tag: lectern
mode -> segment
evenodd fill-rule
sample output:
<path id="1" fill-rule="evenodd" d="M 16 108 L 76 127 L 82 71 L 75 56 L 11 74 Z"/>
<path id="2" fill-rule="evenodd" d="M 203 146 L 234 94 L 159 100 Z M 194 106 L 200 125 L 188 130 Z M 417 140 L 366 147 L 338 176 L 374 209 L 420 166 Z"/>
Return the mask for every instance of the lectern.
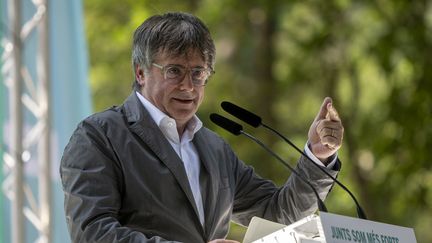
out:
<path id="1" fill-rule="evenodd" d="M 320 212 L 319 215 L 314 214 L 287 226 L 275 223 L 255 217 L 252 220 L 247 231 L 244 239 L 244 243 L 351 243 L 355 242 L 364 243 L 416 243 L 414 229 L 362 219 L 338 215 L 324 212 Z"/>

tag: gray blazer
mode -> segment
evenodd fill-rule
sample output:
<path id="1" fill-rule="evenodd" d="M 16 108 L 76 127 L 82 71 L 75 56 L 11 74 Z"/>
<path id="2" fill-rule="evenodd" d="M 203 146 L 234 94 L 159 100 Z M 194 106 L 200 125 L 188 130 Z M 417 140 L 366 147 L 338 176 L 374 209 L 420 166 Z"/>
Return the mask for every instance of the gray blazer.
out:
<path id="1" fill-rule="evenodd" d="M 239 160 L 228 144 L 216 134 L 204 127 L 197 132 L 193 140 L 201 159 L 201 172 L 200 179 L 205 215 L 205 225 L 201 225 L 183 163 L 133 92 L 122 106 L 114 107 L 103 112 L 92 115 L 80 123 L 70 139 L 62 157 L 60 171 L 65 198 L 65 210 L 68 227 L 73 242 L 178 242 L 198 243 L 227 236 L 230 219 L 247 227 L 253 215 L 282 223 L 288 224 L 312 213 L 316 210 L 316 200 L 310 188 L 295 176 L 291 176 L 283 187 L 278 188 L 273 183 L 258 176 L 251 167 Z M 325 198 L 333 183 L 326 176 L 301 158 L 297 166 L 299 171 L 312 180 L 321 197 Z M 329 170 L 336 177 L 337 171 Z"/>

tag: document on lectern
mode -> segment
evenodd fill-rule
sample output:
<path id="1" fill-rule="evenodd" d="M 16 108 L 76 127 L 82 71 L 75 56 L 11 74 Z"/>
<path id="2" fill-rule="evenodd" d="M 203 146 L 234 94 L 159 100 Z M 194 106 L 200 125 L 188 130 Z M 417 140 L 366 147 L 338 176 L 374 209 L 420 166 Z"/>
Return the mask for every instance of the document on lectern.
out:
<path id="1" fill-rule="evenodd" d="M 257 217 L 253 217 L 249 225 L 242 243 L 251 243 L 263 237 L 281 229 L 287 226 L 282 224 L 281 224 L 267 220 Z"/>
<path id="2" fill-rule="evenodd" d="M 317 237 L 319 233 L 316 220 L 318 220 L 318 216 L 314 214 L 304 218 L 288 226 L 270 221 L 257 217 L 253 217 L 250 223 L 244 238 L 243 243 L 266 242 L 282 242 L 286 243 L 295 242 L 301 242 L 298 240 L 305 240 L 311 238 Z M 308 241 L 311 242 L 320 242 L 318 241 Z M 307 241 L 301 241 L 303 243 Z"/>

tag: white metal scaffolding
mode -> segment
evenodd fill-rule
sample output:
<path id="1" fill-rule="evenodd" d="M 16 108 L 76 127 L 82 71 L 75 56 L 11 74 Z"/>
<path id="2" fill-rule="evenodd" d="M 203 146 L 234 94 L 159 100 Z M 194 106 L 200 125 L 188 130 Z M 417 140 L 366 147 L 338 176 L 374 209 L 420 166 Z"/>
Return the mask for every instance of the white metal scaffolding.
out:
<path id="1" fill-rule="evenodd" d="M 25 243 L 25 226 L 28 221 L 35 227 L 39 234 L 35 242 L 40 243 L 52 243 L 51 208 L 52 203 L 50 143 L 50 95 L 48 31 L 48 9 L 47 0 L 32 0 L 35 11 L 34 15 L 26 22 L 22 24 L 22 13 L 21 0 L 8 0 L 8 19 L 6 32 L 1 44 L 4 51 L 2 57 L 2 73 L 8 94 L 9 104 L 8 138 L 5 142 L 6 146 L 3 160 L 5 178 L 2 184 L 2 190 L 7 199 L 10 200 L 12 209 L 11 222 L 12 232 L 11 237 L 12 243 Z M 34 56 L 36 65 L 36 75 L 31 75 L 29 70 L 24 63 L 23 54 L 29 35 L 34 33 L 37 38 L 37 55 Z M 36 197 L 27 182 L 24 171 L 28 163 L 37 163 L 38 196 Z M 34 117 L 24 122 L 22 114 L 30 114 Z M 29 160 L 32 162 L 26 162 L 30 158 L 36 158 Z"/>

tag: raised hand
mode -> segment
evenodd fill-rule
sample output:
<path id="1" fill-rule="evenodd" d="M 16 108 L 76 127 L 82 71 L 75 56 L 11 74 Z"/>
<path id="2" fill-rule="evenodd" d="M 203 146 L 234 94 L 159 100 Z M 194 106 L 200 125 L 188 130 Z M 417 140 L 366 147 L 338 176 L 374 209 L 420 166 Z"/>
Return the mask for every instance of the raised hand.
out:
<path id="1" fill-rule="evenodd" d="M 330 97 L 326 97 L 323 102 L 321 106 L 320 110 L 314 120 L 309 130 L 308 136 L 309 142 L 309 146 L 313 154 L 325 164 L 326 164 L 328 158 L 337 152 L 337 151 L 341 146 L 343 138 L 344 128 L 342 124 L 341 120 L 336 110 L 332 104 L 332 100 Z"/>

